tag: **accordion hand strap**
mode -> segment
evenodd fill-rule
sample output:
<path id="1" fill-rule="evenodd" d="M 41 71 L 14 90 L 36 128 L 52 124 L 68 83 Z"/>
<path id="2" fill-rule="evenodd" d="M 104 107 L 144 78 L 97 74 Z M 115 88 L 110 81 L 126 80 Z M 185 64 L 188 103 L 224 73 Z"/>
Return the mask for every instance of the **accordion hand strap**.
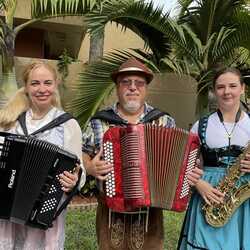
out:
<path id="1" fill-rule="evenodd" d="M 161 117 L 165 115 L 169 115 L 170 116 L 168 113 L 160 111 L 159 109 L 154 108 L 154 109 L 148 112 L 144 117 L 142 121 L 142 123 L 149 123 L 153 121 L 157 120 Z"/>
<path id="2" fill-rule="evenodd" d="M 101 110 L 103 111 L 98 111 L 91 119 L 91 120 L 98 119 L 102 120 L 103 121 L 107 122 L 111 124 L 118 125 L 127 125 L 126 121 L 124 120 L 120 117 L 112 110 Z"/>
<path id="3" fill-rule="evenodd" d="M 25 136 L 28 136 L 28 131 L 26 125 L 26 112 L 22 112 L 24 113 L 21 113 L 17 119 L 18 120 L 23 131 Z"/>
<path id="4" fill-rule="evenodd" d="M 75 186 L 71 192 L 69 193 L 67 193 L 67 198 L 65 200 L 58 209 L 54 216 L 53 220 L 55 220 L 67 206 L 70 202 L 74 195 L 76 195 L 78 192 L 78 187 L 81 177 L 82 173 L 82 169 L 80 168 L 78 175 L 78 180 Z"/>
<path id="5" fill-rule="evenodd" d="M 52 121 L 47 124 L 41 128 L 32 133 L 31 134 L 31 135 L 35 135 L 39 133 L 43 132 L 47 130 L 49 130 L 62 124 L 71 119 L 73 119 L 73 117 L 71 114 L 67 113 L 63 113 L 63 114 L 59 116 Z M 26 125 L 26 112 L 24 112 L 18 117 L 17 121 L 18 120 L 23 131 L 26 136 L 30 135 L 28 133 L 28 131 Z"/>
<path id="6" fill-rule="evenodd" d="M 127 122 L 120 117 L 111 109 L 109 110 L 103 110 L 96 113 L 91 119 L 91 120 L 98 119 L 102 120 L 111 124 L 118 125 L 127 125 Z M 141 122 L 144 123 L 148 123 L 158 119 L 162 116 L 165 115 L 169 115 L 168 113 L 160 111 L 159 109 L 154 108 L 154 109 L 150 111 L 146 114 Z"/>

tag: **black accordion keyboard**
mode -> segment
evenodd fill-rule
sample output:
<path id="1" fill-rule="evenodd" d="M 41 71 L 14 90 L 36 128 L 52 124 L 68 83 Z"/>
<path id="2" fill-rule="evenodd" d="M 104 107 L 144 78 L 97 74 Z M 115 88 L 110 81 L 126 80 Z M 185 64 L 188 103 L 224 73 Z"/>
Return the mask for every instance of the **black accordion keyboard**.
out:
<path id="1" fill-rule="evenodd" d="M 63 193 L 59 180 L 59 174 L 65 171 L 72 171 L 79 159 L 74 155 L 51 143 L 31 137 L 27 137 L 8 133 L 0 132 L 0 205 L 0 218 L 8 220 L 15 223 L 46 229 L 51 226 L 55 215 L 59 208 Z"/>

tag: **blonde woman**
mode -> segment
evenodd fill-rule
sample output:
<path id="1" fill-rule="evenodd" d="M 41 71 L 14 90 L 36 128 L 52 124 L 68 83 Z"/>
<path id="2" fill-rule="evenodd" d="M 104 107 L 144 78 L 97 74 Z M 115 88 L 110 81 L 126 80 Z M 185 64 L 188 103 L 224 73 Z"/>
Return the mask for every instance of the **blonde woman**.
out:
<path id="1" fill-rule="evenodd" d="M 44 126 L 65 112 L 59 108 L 60 104 L 59 97 L 57 93 L 58 81 L 56 72 L 54 68 L 47 64 L 42 62 L 37 62 L 31 64 L 26 67 L 23 73 L 23 78 L 25 86 L 19 90 L 13 98 L 0 113 L 0 125 L 3 130 L 17 134 L 31 134 Z M 64 248 L 64 241 L 65 235 L 64 231 L 65 217 L 65 211 L 63 211 L 59 217 L 53 222 L 53 227 L 45 231 L 27 226 L 17 224 L 4 220 L 0 220 L 0 249 L 47 250 L 58 250 Z M 75 154 L 81 159 L 81 130 L 76 120 L 71 119 L 53 128 L 37 134 L 38 138 L 55 144 L 61 146 L 65 149 Z M 60 181 L 64 192 L 70 192 L 75 186 L 78 180 L 78 176 L 77 172 L 72 173 L 65 171 L 60 177 Z M 80 182 L 81 187 L 85 181 L 85 171 L 83 168 L 83 173 Z M 25 130 L 19 121 L 20 116 L 24 117 L 25 125 Z"/>

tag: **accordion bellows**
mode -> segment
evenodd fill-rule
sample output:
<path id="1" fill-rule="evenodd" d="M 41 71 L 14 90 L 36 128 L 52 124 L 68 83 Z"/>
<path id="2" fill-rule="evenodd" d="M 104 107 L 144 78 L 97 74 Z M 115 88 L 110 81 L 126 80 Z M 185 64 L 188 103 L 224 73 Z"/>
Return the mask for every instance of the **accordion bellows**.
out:
<path id="1" fill-rule="evenodd" d="M 104 135 L 103 141 L 104 153 L 104 160 L 110 163 L 114 166 L 114 170 L 109 174 L 105 184 L 105 200 L 108 207 L 115 211 L 119 212 L 132 211 L 138 208 L 145 207 L 156 207 L 176 211 L 183 211 L 186 209 L 189 199 L 190 188 L 187 179 L 187 175 L 195 166 L 198 155 L 199 144 L 199 140 L 198 136 L 183 129 L 177 128 L 166 128 L 159 126 L 147 124 L 140 124 L 138 125 L 129 125 L 126 127 L 114 127 L 109 129 Z"/>
<path id="2" fill-rule="evenodd" d="M 76 156 L 51 143 L 31 137 L 24 136 L 0 132 L 0 140 L 1 138 L 0 148 L 0 218 L 8 220 L 16 223 L 44 229 L 52 227 L 52 223 L 59 208 L 59 204 L 64 193 L 61 188 L 59 180 L 59 174 L 66 170 L 69 171 L 73 170 L 78 160 Z"/>

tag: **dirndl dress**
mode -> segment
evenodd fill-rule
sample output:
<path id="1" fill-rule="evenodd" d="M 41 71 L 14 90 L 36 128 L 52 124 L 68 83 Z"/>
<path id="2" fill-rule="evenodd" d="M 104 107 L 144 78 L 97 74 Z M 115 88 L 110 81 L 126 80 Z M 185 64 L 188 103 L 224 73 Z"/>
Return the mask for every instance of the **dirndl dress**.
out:
<path id="1" fill-rule="evenodd" d="M 214 250 L 250 250 L 250 201 L 246 200 L 235 212 L 228 222 L 222 227 L 217 228 L 209 225 L 205 220 L 204 214 L 202 210 L 202 206 L 204 203 L 203 199 L 197 191 L 192 196 L 185 219 L 179 243 L 179 249 L 182 250 L 205 249 Z M 203 179 L 214 186 L 216 186 L 226 173 L 226 168 L 214 167 L 205 167 L 204 172 Z M 237 185 L 250 181 L 250 175 L 248 174 L 242 176 Z"/>
<path id="2" fill-rule="evenodd" d="M 239 207 L 238 207 L 229 220 L 223 227 L 214 227 L 210 225 L 205 221 L 205 217 L 202 208 L 204 201 L 200 194 L 196 190 L 192 195 L 183 225 L 178 245 L 178 250 L 192 250 L 196 249 L 211 250 L 250 250 L 250 200 L 248 199 Z M 220 180 L 227 174 L 227 168 L 231 166 L 232 164 L 242 151 L 244 148 L 233 144 L 231 147 L 215 148 L 212 149 L 208 147 L 205 141 L 205 136 L 207 123 L 207 119 L 203 126 L 202 131 L 199 135 L 201 140 L 201 150 L 204 162 L 204 172 L 202 179 L 208 182 L 214 187 L 218 185 Z M 250 174 L 243 174 L 235 185 L 239 186 L 250 181 Z"/>

